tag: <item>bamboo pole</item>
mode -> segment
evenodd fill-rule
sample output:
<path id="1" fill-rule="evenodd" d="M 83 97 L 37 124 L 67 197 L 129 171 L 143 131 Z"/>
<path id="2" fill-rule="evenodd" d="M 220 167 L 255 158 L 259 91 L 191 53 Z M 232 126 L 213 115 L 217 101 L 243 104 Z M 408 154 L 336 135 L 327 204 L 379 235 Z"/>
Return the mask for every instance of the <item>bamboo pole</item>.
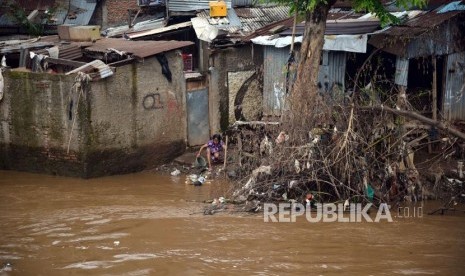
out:
<path id="1" fill-rule="evenodd" d="M 224 163 L 223 170 L 225 170 L 226 166 L 227 158 L 228 142 L 228 136 L 226 136 L 226 140 L 225 143 L 226 145 L 224 159 Z"/>

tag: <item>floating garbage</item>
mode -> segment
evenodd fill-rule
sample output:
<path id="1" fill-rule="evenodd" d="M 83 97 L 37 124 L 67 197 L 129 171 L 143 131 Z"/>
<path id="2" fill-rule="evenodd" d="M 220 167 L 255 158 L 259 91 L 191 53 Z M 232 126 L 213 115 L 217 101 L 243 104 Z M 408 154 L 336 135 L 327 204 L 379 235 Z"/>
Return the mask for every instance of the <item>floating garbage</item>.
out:
<path id="1" fill-rule="evenodd" d="M 300 162 L 296 159 L 295 158 L 294 164 L 296 172 L 296 173 L 300 173 L 301 169 L 300 166 Z"/>
<path id="2" fill-rule="evenodd" d="M 180 170 L 176 169 L 175 170 L 171 172 L 172 177 L 173 176 L 176 176 L 180 175 L 181 171 L 180 173 Z"/>
<path id="3" fill-rule="evenodd" d="M 1 269 L 0 267 L 0 273 L 6 272 L 10 272 L 14 269 L 12 269 L 12 264 L 8 262 L 5 263 L 3 264 Z"/>
<path id="4" fill-rule="evenodd" d="M 193 183 L 194 186 L 200 186 L 204 184 L 206 180 L 206 178 L 202 176 L 200 177 L 195 181 Z"/>
<path id="5" fill-rule="evenodd" d="M 115 241 L 112 243 L 116 246 L 118 246 L 120 243 L 120 241 Z"/>
<path id="6" fill-rule="evenodd" d="M 198 177 L 198 175 L 194 174 L 189 175 L 187 176 L 189 180 L 193 183 L 193 182 L 197 181 Z"/>
<path id="7" fill-rule="evenodd" d="M 296 180 L 291 180 L 289 183 L 289 189 L 291 189 L 297 186 L 298 185 L 298 181 Z"/>

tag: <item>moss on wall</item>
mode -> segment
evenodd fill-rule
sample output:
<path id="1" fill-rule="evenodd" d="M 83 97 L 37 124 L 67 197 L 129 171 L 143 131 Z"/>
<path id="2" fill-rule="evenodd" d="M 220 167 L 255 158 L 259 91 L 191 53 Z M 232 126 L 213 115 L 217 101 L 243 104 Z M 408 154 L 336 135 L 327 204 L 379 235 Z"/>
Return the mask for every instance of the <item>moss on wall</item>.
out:
<path id="1" fill-rule="evenodd" d="M 0 135 L 0 166 L 11 169 L 85 177 L 119 173 L 132 172 L 153 166 L 172 159 L 185 151 L 186 143 L 185 84 L 182 59 L 178 52 L 166 53 L 173 78 L 170 83 L 161 72 L 161 66 L 155 57 L 146 59 L 143 63 L 135 63 L 120 67 L 114 75 L 105 79 L 89 83 L 82 94 L 72 89 L 75 76 L 53 75 L 49 74 L 11 71 L 6 74 L 6 95 L 5 104 L 0 106 L 0 114 L 7 113 L 10 137 L 9 141 L 2 140 L 5 135 Z M 143 101 L 146 96 L 157 94 L 160 101 L 155 108 L 144 108 Z"/>

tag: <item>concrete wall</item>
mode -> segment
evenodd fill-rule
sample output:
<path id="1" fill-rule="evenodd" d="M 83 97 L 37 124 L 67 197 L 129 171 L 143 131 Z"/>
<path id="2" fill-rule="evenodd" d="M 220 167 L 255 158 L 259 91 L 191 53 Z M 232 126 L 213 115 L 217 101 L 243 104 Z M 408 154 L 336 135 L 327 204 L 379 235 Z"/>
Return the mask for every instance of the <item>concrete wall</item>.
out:
<path id="1" fill-rule="evenodd" d="M 135 171 L 168 161 L 183 153 L 186 147 L 186 125 L 185 94 L 186 86 L 183 71 L 183 65 L 180 53 L 172 51 L 166 55 L 172 75 L 171 83 L 161 74 L 161 66 L 156 58 L 150 58 L 141 63 L 137 63 L 117 68 L 116 74 L 109 78 L 93 83 L 91 97 L 90 132 L 89 163 L 89 175 L 109 174 Z"/>
<path id="2" fill-rule="evenodd" d="M 228 82 L 235 82 L 227 79 L 230 72 L 240 72 L 244 71 L 244 76 L 250 74 L 248 71 L 255 71 L 259 76 L 261 73 L 261 67 L 263 63 L 263 59 L 262 48 L 250 45 L 246 45 L 240 47 L 217 50 L 210 55 L 210 80 L 209 84 L 210 122 L 211 131 L 216 132 L 227 129 L 229 122 L 229 113 L 230 97 L 229 93 L 237 92 L 237 87 L 242 85 L 236 84 L 236 88 L 229 89 Z M 242 81 L 248 80 L 245 76 Z M 258 84 L 256 86 L 258 91 Z M 252 94 L 255 92 L 249 92 Z"/>
<path id="3" fill-rule="evenodd" d="M 0 168 L 84 177 L 91 177 L 111 174 L 131 172 L 154 166 L 178 156 L 184 152 L 186 143 L 185 82 L 182 69 L 182 61 L 179 51 L 166 54 L 172 74 L 171 84 L 161 73 L 161 66 L 155 57 L 144 60 L 144 62 L 118 67 L 115 75 L 105 79 L 90 83 L 88 90 L 79 99 L 79 93 L 72 92 L 73 76 L 54 75 L 42 73 L 16 72 L 12 71 L 4 73 L 5 83 L 5 97 L 0 103 Z M 70 153 L 66 152 L 70 141 Z M 75 122 L 72 132 L 73 119 Z"/>
<path id="4" fill-rule="evenodd" d="M 77 176 L 81 174 L 85 165 L 81 154 L 83 147 L 82 119 L 86 116 L 83 112 L 85 105 L 76 106 L 77 98 L 70 92 L 75 78 L 70 76 L 12 71 L 6 71 L 4 75 L 5 82 L 4 97 L 0 104 L 0 121 L 1 125 L 0 132 L 0 168 L 27 171 Z M 70 141 L 69 137 L 71 133 L 72 119 L 76 107 L 80 108 Z M 75 104 L 70 116 L 70 104 L 72 99 Z M 70 150 L 67 154 L 68 142 Z"/>

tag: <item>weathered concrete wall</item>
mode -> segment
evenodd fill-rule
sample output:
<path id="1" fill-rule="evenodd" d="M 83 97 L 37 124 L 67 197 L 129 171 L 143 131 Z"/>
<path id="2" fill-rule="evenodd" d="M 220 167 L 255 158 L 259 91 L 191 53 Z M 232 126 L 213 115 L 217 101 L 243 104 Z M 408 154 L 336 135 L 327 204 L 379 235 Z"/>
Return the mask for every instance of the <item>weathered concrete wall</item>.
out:
<path id="1" fill-rule="evenodd" d="M 186 143 L 185 83 L 180 53 L 172 51 L 166 55 L 172 75 L 172 83 L 161 74 L 161 66 L 155 57 L 147 59 L 141 63 L 132 64 L 117 68 L 115 75 L 103 80 L 91 82 L 85 93 L 79 98 L 79 93 L 71 92 L 74 80 L 73 76 L 56 75 L 22 72 L 5 72 L 5 97 L 0 103 L 0 168 L 48 173 L 73 176 L 90 177 L 136 171 L 159 164 L 183 153 Z M 70 152 L 67 152 L 69 142 Z"/>
<path id="2" fill-rule="evenodd" d="M 141 63 L 137 63 L 117 68 L 116 74 L 111 77 L 101 81 L 93 83 L 90 102 L 91 106 L 91 117 L 89 145 L 89 163 L 88 172 L 91 176 L 96 175 L 118 173 L 134 171 L 153 166 L 172 159 L 183 153 L 186 147 L 185 83 L 182 60 L 179 52 L 170 52 L 167 56 L 169 67 L 172 73 L 172 82 L 168 81 L 162 74 L 160 64 L 156 58 L 150 58 Z"/>
<path id="3" fill-rule="evenodd" d="M 210 102 L 210 125 L 213 132 L 226 129 L 229 123 L 229 99 L 228 72 L 253 71 L 260 75 L 261 71 L 260 69 L 263 62 L 262 48 L 250 45 L 246 45 L 238 48 L 229 48 L 218 50 L 212 53 L 210 59 L 210 88 L 209 92 Z"/>
<path id="4" fill-rule="evenodd" d="M 70 141 L 71 128 L 75 109 L 79 106 L 75 104 L 70 115 L 70 99 L 76 103 L 78 99 L 73 96 L 70 98 L 71 88 L 75 77 L 60 75 L 11 71 L 4 72 L 5 84 L 5 91 L 4 98 L 0 103 L 0 121 L 1 125 L 0 132 L 0 168 L 65 175 L 80 176 L 84 166 L 83 157 L 80 153 L 83 146 L 83 135 L 81 127 L 81 120 L 85 117 L 84 106 L 80 105 L 77 119 L 73 131 L 72 139 Z M 66 152 L 69 144 L 70 152 Z"/>
<path id="5" fill-rule="evenodd" d="M 257 78 L 258 73 L 255 71 L 240 71 L 236 72 L 229 72 L 228 76 L 229 102 L 229 123 L 231 124 L 238 120 L 244 120 L 251 121 L 260 119 L 262 115 L 263 98 L 258 77 Z"/>

